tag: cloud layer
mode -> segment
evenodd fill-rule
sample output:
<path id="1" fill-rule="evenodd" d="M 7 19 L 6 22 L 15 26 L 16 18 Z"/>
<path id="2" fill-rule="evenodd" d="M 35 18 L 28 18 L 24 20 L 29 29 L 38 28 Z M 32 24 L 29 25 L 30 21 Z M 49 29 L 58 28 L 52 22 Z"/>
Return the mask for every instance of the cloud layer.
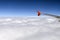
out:
<path id="1" fill-rule="evenodd" d="M 43 17 L 39 18 L 41 17 L 28 17 L 24 18 L 0 18 L 0 40 L 59 40 L 60 38 L 59 39 L 60 35 L 60 24 L 57 19 L 50 17 L 45 18 Z"/>

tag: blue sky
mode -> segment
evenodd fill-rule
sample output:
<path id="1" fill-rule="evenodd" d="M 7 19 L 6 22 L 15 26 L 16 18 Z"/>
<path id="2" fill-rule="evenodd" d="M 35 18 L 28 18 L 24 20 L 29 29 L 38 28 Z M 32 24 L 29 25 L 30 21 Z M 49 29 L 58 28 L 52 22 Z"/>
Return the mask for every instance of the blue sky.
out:
<path id="1" fill-rule="evenodd" d="M 53 14 L 60 15 L 60 1 L 58 0 L 0 0 L 0 16 L 4 17 L 5 16 L 9 17 L 7 16 L 14 16 L 12 17 L 17 16 L 37 16 L 37 12 L 38 10 L 42 12 L 48 13 L 51 14 L 49 13 Z"/>

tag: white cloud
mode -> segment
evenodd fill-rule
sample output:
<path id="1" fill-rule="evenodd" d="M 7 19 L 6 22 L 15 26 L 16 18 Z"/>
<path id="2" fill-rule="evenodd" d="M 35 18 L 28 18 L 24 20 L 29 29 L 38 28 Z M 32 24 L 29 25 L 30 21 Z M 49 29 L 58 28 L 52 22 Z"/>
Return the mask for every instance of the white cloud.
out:
<path id="1" fill-rule="evenodd" d="M 60 33 L 59 35 L 60 31 L 59 29 L 57 33 L 56 29 L 59 28 L 60 28 L 60 27 L 57 26 L 60 26 L 60 23 L 57 22 L 55 23 L 56 20 L 53 18 L 53 19 L 49 17 L 50 18 L 45 18 L 41 17 L 43 18 L 36 17 L 38 18 L 34 17 L 26 17 L 28 18 L 21 19 L 17 19 L 9 18 L 3 19 L 3 22 L 1 18 L 0 20 L 0 40 L 54 40 L 52 39 L 60 40 L 59 36 L 60 38 Z M 58 23 L 58 24 L 57 25 L 57 23 Z M 1 24 L 2 24 L 2 25 L 1 26 Z"/>
<path id="2" fill-rule="evenodd" d="M 4 20 L 6 21 L 12 21 L 12 19 L 11 18 L 7 18 L 7 19 Z"/>

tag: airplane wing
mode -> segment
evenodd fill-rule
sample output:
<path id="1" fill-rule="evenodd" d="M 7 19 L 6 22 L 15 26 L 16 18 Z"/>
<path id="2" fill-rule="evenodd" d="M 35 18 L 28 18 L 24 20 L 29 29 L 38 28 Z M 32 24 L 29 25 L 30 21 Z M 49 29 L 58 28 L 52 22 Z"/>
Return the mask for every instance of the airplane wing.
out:
<path id="1" fill-rule="evenodd" d="M 55 17 L 55 18 L 59 19 L 59 23 L 60 21 L 60 16 L 55 15 L 51 14 L 43 13 L 43 15 Z M 38 12 L 38 16 L 42 15 L 41 14 L 39 10 Z"/>
<path id="2" fill-rule="evenodd" d="M 49 14 L 45 14 L 43 15 L 51 16 L 56 18 L 60 18 L 60 16 Z"/>
<path id="3" fill-rule="evenodd" d="M 55 15 L 46 13 L 43 13 L 43 15 L 50 16 L 57 18 L 60 18 L 60 16 Z M 42 15 L 41 14 L 40 10 L 39 12 L 38 10 L 38 16 Z"/>

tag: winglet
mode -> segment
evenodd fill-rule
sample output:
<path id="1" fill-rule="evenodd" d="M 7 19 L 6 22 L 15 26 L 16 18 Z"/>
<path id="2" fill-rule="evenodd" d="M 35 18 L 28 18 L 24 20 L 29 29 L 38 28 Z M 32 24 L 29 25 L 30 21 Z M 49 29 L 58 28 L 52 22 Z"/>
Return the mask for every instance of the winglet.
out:
<path id="1" fill-rule="evenodd" d="M 42 15 L 41 14 L 39 10 L 38 12 L 38 16 Z"/>

